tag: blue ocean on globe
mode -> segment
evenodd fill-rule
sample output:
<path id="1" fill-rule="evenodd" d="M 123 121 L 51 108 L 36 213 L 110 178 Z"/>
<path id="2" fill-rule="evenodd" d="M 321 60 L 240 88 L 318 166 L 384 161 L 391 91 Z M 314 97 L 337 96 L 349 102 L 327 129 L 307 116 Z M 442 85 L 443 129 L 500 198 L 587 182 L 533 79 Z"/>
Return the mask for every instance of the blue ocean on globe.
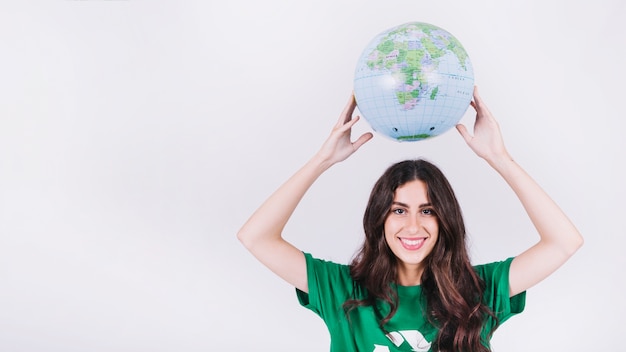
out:
<path id="1" fill-rule="evenodd" d="M 439 135 L 453 127 L 459 122 L 468 108 L 473 95 L 474 81 L 473 67 L 467 53 L 459 41 L 448 32 L 436 26 L 420 22 L 410 22 L 395 27 L 378 34 L 366 47 L 358 60 L 354 78 L 354 92 L 360 114 L 366 119 L 374 131 L 397 141 L 417 141 Z"/>

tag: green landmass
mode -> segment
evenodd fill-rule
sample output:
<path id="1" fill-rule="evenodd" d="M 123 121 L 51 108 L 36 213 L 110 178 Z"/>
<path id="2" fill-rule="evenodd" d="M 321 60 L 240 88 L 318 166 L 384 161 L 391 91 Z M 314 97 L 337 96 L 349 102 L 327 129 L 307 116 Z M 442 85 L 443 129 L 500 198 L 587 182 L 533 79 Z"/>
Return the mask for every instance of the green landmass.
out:
<path id="1" fill-rule="evenodd" d="M 461 45 L 455 38 L 451 37 L 451 41 L 449 42 L 447 46 L 448 50 L 452 51 L 457 57 L 461 66 L 464 70 L 467 70 L 466 64 L 465 64 L 468 57 L 468 55 Z"/>
<path id="2" fill-rule="evenodd" d="M 415 69 L 420 69 L 421 67 L 421 61 L 426 53 L 422 50 L 409 50 L 406 55 L 406 61 L 405 61 L 410 68 Z"/>
<path id="3" fill-rule="evenodd" d="M 468 56 L 461 44 L 457 39 L 440 28 L 426 23 L 410 23 L 387 34 L 376 47 L 372 53 L 376 53 L 376 59 L 366 61 L 370 69 L 380 68 L 391 69 L 397 64 L 406 63 L 400 70 L 406 85 L 414 86 L 416 82 L 420 82 L 418 88 L 410 91 L 396 92 L 399 104 L 404 104 L 409 100 L 419 97 L 419 88 L 428 83 L 423 72 L 422 61 L 425 55 L 429 55 L 436 70 L 438 63 L 438 59 L 445 55 L 448 50 L 457 57 L 462 68 L 467 70 L 466 63 Z M 396 39 L 416 31 L 421 31 L 427 36 L 420 39 L 421 48 L 409 50 L 408 42 L 404 40 L 399 41 Z M 431 91 L 430 99 L 434 100 L 438 93 L 438 86 Z M 397 57 L 387 58 L 394 50 L 398 53 Z M 427 138 L 422 136 L 409 136 L 406 138 Z"/>
<path id="4" fill-rule="evenodd" d="M 401 136 L 397 137 L 397 140 L 400 141 L 413 141 L 420 140 L 428 138 L 432 137 L 431 136 L 430 134 L 416 134 L 418 135 Z"/>
<path id="5" fill-rule="evenodd" d="M 421 39 L 421 42 L 424 47 L 428 52 L 433 59 L 437 59 L 445 55 L 445 51 L 437 47 L 432 40 L 431 37 L 425 37 Z"/>
<path id="6" fill-rule="evenodd" d="M 453 53 L 458 59 L 462 68 L 466 71 L 466 62 L 468 55 L 460 42 L 455 37 L 448 33 L 448 35 L 436 34 L 437 30 L 446 32 L 442 29 L 435 26 L 423 23 L 417 23 L 410 26 L 403 27 L 402 31 L 398 30 L 397 32 L 406 33 L 415 30 L 412 28 L 417 28 L 426 34 L 429 38 L 428 43 L 426 43 L 422 39 L 422 43 L 429 52 L 433 58 L 440 57 L 445 53 L 443 48 L 437 48 L 429 37 L 436 36 L 436 37 L 445 43 L 445 48 Z M 432 43 L 432 48 L 436 48 L 436 50 L 432 51 L 430 46 Z"/>
<path id="7" fill-rule="evenodd" d="M 431 35 L 432 32 L 430 31 L 439 29 L 438 27 L 425 23 L 415 23 L 414 26 L 418 28 L 422 31 L 428 35 Z"/>
<path id="8" fill-rule="evenodd" d="M 396 94 L 398 100 L 401 105 L 405 104 L 407 100 L 410 100 L 414 98 L 412 92 L 398 91 Z"/>
<path id="9" fill-rule="evenodd" d="M 432 58 L 437 58 L 443 56 L 446 50 L 452 51 L 457 57 L 461 65 L 465 69 L 465 62 L 468 56 L 462 45 L 456 38 L 439 27 L 425 23 L 410 23 L 387 34 L 376 47 L 376 50 L 386 56 L 395 49 L 402 50 L 407 50 L 406 42 L 400 42 L 394 41 L 395 37 L 403 36 L 411 32 L 420 31 L 427 35 L 420 40 L 424 48 L 428 51 Z M 444 47 L 437 47 L 431 37 L 435 37 L 444 43 Z M 404 57 L 404 54 L 401 53 L 398 59 L 400 63 Z"/>
<path id="10" fill-rule="evenodd" d="M 399 47 L 401 48 L 397 48 L 399 53 L 398 55 L 397 62 L 402 62 L 406 61 L 407 57 L 409 52 L 407 48 L 403 47 Z"/>
<path id="11" fill-rule="evenodd" d="M 394 50 L 395 47 L 394 42 L 393 40 L 384 40 L 377 46 L 377 50 L 381 52 L 386 55 L 390 53 Z"/>
<path id="12" fill-rule="evenodd" d="M 438 91 L 438 86 L 436 86 L 431 92 L 430 96 L 430 100 L 434 100 L 436 98 Z"/>

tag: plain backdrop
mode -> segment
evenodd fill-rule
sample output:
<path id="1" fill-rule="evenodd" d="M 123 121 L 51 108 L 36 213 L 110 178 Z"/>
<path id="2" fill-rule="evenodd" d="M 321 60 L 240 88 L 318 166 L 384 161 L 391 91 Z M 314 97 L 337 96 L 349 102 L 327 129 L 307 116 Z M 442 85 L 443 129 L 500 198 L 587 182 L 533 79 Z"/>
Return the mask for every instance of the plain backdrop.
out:
<path id="1" fill-rule="evenodd" d="M 105 351 L 328 351 L 329 337 L 321 318 L 298 305 L 294 289 L 259 264 L 236 240 L 235 233 L 261 202 L 316 152 L 329 133 L 352 90 L 354 68 L 363 48 L 378 32 L 412 20 L 441 26 L 458 38 L 470 55 L 481 94 L 499 121 L 510 153 L 564 209 L 585 237 L 586 244 L 560 271 L 528 291 L 526 311 L 503 324 L 493 338 L 494 351 L 613 351 L 621 349 L 626 305 L 623 296 L 626 267 L 624 217 L 626 144 L 624 134 L 626 2 L 615 0 L 576 1 L 417 1 L 279 1 L 50 0 L 38 1 L 0 1 L 0 352 Z M 466 218 L 474 264 L 512 257 L 536 242 L 537 235 L 515 196 L 494 171 L 469 150 L 455 129 L 428 141 L 401 144 L 377 135 L 350 159 L 332 168 L 315 183 L 285 229 L 285 237 L 297 247 L 325 259 L 347 264 L 362 240 L 361 218 L 371 186 L 387 166 L 404 158 L 425 157 L 441 167 L 455 188 Z M 357 135 L 371 129 L 364 120 L 355 127 Z M 469 109 L 462 121 L 470 127 L 474 116 Z"/>

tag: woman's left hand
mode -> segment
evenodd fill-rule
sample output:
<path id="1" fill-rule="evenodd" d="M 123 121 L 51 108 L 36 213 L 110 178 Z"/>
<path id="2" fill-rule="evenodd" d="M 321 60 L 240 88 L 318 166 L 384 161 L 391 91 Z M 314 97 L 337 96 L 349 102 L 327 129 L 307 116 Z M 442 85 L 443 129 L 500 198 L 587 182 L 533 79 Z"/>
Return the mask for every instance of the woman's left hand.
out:
<path id="1" fill-rule="evenodd" d="M 478 93 L 478 89 L 474 87 L 473 100 L 470 104 L 476 110 L 476 118 L 474 126 L 473 135 L 471 135 L 465 125 L 459 124 L 455 126 L 468 145 L 478 156 L 490 163 L 495 161 L 502 157 L 511 159 L 510 158 L 504 144 L 501 132 L 498 123 L 481 98 Z"/>

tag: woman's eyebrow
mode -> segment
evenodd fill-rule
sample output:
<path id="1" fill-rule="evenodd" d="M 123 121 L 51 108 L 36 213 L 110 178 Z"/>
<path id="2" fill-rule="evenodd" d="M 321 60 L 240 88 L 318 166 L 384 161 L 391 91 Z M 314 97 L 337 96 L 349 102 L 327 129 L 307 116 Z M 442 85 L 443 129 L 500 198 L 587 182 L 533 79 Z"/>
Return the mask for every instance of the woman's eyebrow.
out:
<path id="1" fill-rule="evenodd" d="M 409 208 L 409 205 L 402 202 L 397 201 L 393 201 L 392 204 L 393 205 L 395 205 L 403 207 Z M 418 208 L 430 207 L 433 205 L 430 203 L 423 203 L 418 206 Z"/>

